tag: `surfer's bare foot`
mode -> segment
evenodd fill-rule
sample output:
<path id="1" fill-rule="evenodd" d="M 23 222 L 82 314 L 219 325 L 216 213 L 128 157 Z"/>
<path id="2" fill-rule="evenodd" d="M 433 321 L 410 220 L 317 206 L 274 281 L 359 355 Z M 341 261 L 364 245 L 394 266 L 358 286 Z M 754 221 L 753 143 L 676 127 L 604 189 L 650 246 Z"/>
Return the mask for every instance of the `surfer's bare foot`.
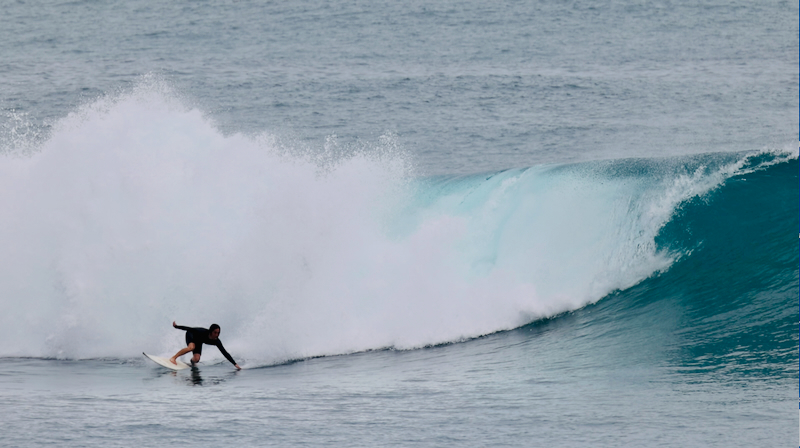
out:
<path id="1" fill-rule="evenodd" d="M 174 357 L 170 358 L 169 361 L 173 364 L 177 365 L 176 358 Z"/>

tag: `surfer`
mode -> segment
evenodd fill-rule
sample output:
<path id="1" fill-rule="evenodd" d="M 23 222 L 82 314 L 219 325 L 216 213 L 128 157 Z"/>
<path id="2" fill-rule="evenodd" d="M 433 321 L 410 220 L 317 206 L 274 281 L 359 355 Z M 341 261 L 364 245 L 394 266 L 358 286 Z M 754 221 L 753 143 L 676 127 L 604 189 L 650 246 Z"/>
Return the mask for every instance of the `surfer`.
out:
<path id="1" fill-rule="evenodd" d="M 213 345 L 217 347 L 227 360 L 233 364 L 237 370 L 241 369 L 231 356 L 225 349 L 219 338 L 220 328 L 218 324 L 212 324 L 208 329 L 191 327 L 179 326 L 173 321 L 172 325 L 175 328 L 186 331 L 185 340 L 187 344 L 187 348 L 181 349 L 174 357 L 170 358 L 170 362 L 177 365 L 177 358 L 189 352 L 193 352 L 192 361 L 193 364 L 199 362 L 201 355 L 203 344 Z"/>

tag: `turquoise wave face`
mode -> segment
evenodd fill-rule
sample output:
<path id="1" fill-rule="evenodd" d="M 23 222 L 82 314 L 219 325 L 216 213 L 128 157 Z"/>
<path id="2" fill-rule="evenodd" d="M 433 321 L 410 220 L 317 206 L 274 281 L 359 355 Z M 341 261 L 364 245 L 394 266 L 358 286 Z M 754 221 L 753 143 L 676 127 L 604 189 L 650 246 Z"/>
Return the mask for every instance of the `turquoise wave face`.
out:
<path id="1" fill-rule="evenodd" d="M 798 161 L 794 159 L 728 178 L 717 188 L 704 195 L 693 198 L 680 205 L 673 218 L 663 227 L 656 239 L 659 249 L 679 255 L 670 269 L 626 290 L 617 292 L 586 311 L 595 313 L 597 325 L 616 319 L 617 329 L 631 339 L 643 341 L 645 349 L 663 356 L 662 361 L 680 374 L 708 379 L 710 375 L 796 378 L 798 367 L 797 299 L 798 295 L 798 252 L 794 233 L 798 226 Z M 754 165 L 768 161 L 768 155 L 749 160 Z"/>
<path id="2" fill-rule="evenodd" d="M 768 375 L 797 376 L 798 337 L 797 314 L 798 282 L 798 256 L 797 241 L 794 236 L 798 227 L 798 162 L 793 160 L 751 173 L 734 176 L 705 198 L 693 200 L 683 206 L 680 214 L 663 232 L 662 244 L 694 249 L 691 255 L 675 265 L 665 277 L 665 292 L 683 306 L 685 321 L 680 335 L 685 344 L 676 354 L 685 366 L 700 369 L 740 370 Z"/>

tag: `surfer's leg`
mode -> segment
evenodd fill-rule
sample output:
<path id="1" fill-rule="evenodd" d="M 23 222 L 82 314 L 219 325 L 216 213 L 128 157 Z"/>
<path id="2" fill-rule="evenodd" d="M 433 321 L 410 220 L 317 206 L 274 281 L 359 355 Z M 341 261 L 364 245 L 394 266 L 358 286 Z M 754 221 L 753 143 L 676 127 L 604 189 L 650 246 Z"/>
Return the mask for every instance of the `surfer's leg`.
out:
<path id="1" fill-rule="evenodd" d="M 202 350 L 202 344 L 197 344 L 199 345 L 196 345 L 192 351 L 193 351 L 192 363 L 195 364 L 199 362 L 201 356 Z"/>
<path id="2" fill-rule="evenodd" d="M 172 363 L 177 365 L 177 358 L 191 351 L 195 351 L 195 345 L 193 341 L 193 336 L 190 331 L 186 331 L 185 336 L 185 340 L 187 347 L 181 350 L 174 356 L 170 360 Z M 202 343 L 198 345 L 202 346 Z"/>
<path id="3" fill-rule="evenodd" d="M 173 356 L 170 360 L 173 364 L 177 364 L 176 359 L 181 356 L 191 351 L 194 351 L 195 347 L 195 343 L 189 343 L 187 347 L 181 350 Z"/>

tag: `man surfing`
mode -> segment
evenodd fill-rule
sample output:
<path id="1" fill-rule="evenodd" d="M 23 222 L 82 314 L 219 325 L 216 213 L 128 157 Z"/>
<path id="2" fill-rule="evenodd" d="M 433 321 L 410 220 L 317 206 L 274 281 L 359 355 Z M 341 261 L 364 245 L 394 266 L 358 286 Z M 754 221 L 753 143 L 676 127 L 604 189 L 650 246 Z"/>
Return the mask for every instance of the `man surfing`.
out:
<path id="1" fill-rule="evenodd" d="M 208 329 L 180 326 L 173 321 L 172 325 L 175 328 L 186 331 L 185 340 L 187 344 L 186 348 L 182 349 L 170 359 L 171 363 L 177 365 L 177 358 L 189 352 L 193 352 L 192 361 L 193 364 L 199 362 L 201 355 L 203 344 L 213 345 L 217 347 L 227 360 L 233 364 L 238 371 L 242 369 L 225 349 L 221 341 L 219 340 L 220 328 L 218 324 L 212 324 Z"/>

